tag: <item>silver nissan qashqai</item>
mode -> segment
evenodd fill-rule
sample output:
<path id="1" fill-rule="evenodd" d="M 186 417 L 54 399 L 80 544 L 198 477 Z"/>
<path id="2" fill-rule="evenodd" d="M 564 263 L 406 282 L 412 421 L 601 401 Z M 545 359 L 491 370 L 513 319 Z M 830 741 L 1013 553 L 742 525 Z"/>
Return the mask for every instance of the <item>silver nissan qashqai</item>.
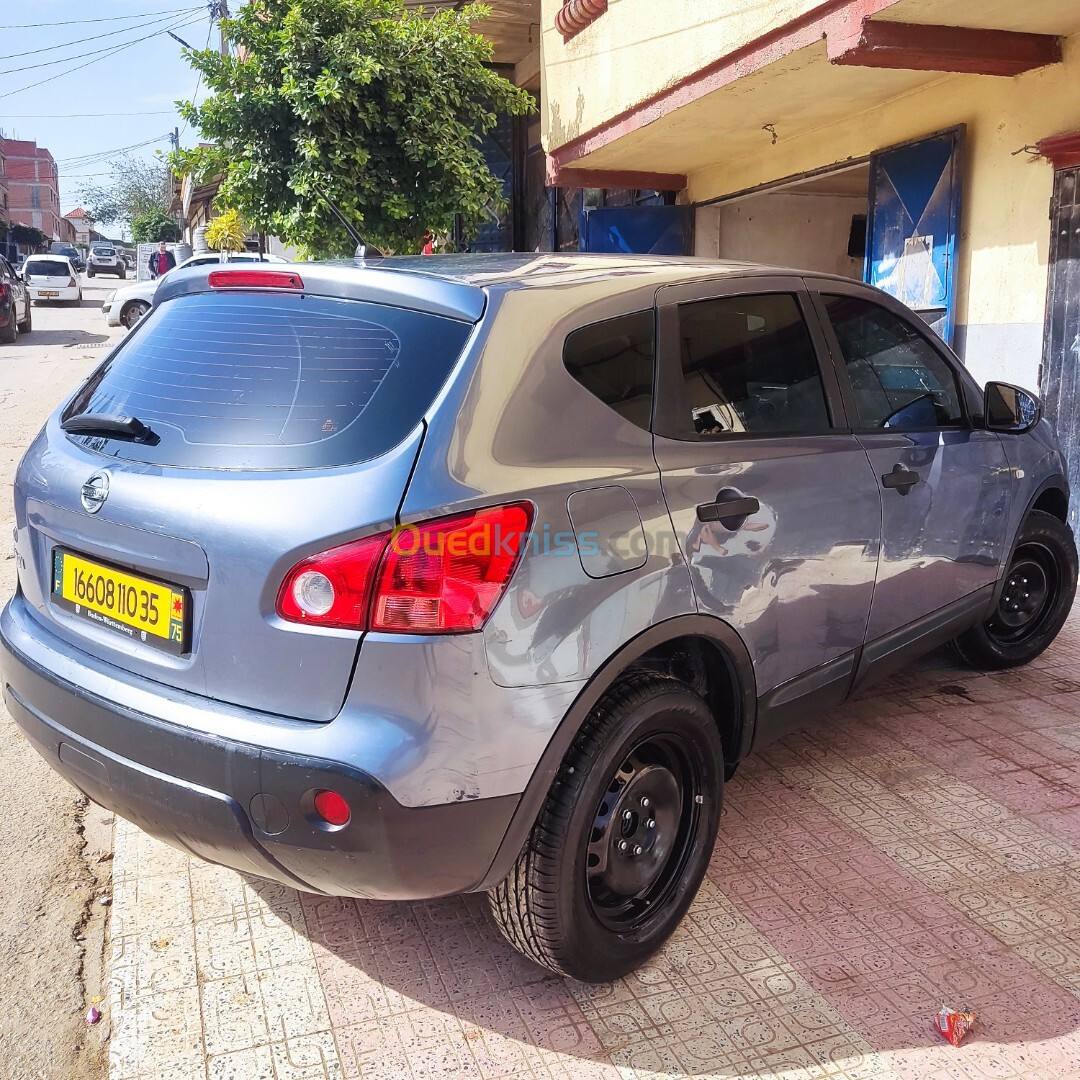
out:
<path id="1" fill-rule="evenodd" d="M 204 268 L 169 274 L 148 315 L 48 421 L 20 464 L 15 487 L 18 589 L 0 618 L 3 694 L 12 716 L 51 765 L 92 799 L 192 854 L 307 891 L 395 900 L 486 890 L 494 919 L 514 946 L 552 971 L 605 981 L 635 968 L 667 939 L 692 901 L 711 855 L 725 781 L 743 757 L 929 649 L 950 641 L 967 663 L 985 670 L 1029 662 L 1052 642 L 1071 608 L 1077 573 L 1064 461 L 1034 396 L 1002 382 L 981 389 L 937 336 L 893 298 L 846 279 L 738 264 L 648 257 L 522 255 Z"/>

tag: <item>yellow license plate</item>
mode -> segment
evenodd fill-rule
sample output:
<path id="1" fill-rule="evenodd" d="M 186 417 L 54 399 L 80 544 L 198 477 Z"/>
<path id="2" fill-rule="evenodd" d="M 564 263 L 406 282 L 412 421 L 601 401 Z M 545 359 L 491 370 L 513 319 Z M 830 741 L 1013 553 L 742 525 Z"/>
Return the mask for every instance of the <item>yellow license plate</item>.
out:
<path id="1" fill-rule="evenodd" d="M 190 599 L 187 590 L 113 568 L 57 548 L 54 553 L 52 598 L 55 603 L 79 616 L 130 638 L 175 654 L 187 651 Z"/>
<path id="2" fill-rule="evenodd" d="M 58 297 L 59 294 L 58 290 L 38 290 L 38 296 L 47 298 L 52 297 Z"/>

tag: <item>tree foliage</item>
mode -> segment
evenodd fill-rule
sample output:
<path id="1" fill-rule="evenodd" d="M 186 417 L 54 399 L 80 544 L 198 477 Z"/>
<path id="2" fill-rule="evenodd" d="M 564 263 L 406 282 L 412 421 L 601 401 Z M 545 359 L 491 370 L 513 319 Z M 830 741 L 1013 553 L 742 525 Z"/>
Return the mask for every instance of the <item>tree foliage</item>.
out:
<path id="1" fill-rule="evenodd" d="M 205 237 L 207 245 L 212 249 L 220 251 L 244 251 L 246 230 L 239 213 L 235 210 L 228 210 L 212 219 L 207 226 Z"/>
<path id="2" fill-rule="evenodd" d="M 79 195 L 86 212 L 96 221 L 127 224 L 133 227 L 136 219 L 155 211 L 167 211 L 171 201 L 171 171 L 165 158 L 142 158 L 126 155 L 109 161 L 111 177 L 107 183 L 85 186 Z"/>
<path id="3" fill-rule="evenodd" d="M 36 251 L 46 249 L 50 242 L 48 236 L 40 229 L 22 224 L 14 223 L 9 226 L 9 234 L 12 241 L 18 245 L 29 246 Z"/>
<path id="4" fill-rule="evenodd" d="M 467 232 L 503 205 L 501 183 L 487 168 L 477 138 L 495 125 L 499 113 L 522 114 L 531 107 L 530 97 L 490 69 L 491 44 L 470 30 L 470 23 L 489 14 L 477 5 L 425 15 L 404 7 L 403 0 L 252 0 L 224 25 L 236 54 L 227 58 L 210 49 L 186 54 L 213 94 L 202 104 L 180 103 L 181 115 L 211 143 L 173 154 L 175 169 L 201 180 L 221 173 L 220 204 L 238 209 L 252 226 L 320 254 L 351 254 L 354 245 L 321 196 L 331 198 L 368 241 L 395 251 L 417 251 L 425 230 L 450 231 L 458 214 Z"/>
<path id="5" fill-rule="evenodd" d="M 131 220 L 131 229 L 133 238 L 136 243 L 155 242 L 178 242 L 182 237 L 181 231 L 176 221 L 161 207 L 153 207 Z"/>

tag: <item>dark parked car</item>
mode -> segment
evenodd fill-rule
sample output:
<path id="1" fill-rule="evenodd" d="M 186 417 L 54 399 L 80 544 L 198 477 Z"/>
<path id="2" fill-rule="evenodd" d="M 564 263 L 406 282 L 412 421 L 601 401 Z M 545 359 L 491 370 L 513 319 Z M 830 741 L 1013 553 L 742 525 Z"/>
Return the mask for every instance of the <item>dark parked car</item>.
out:
<path id="1" fill-rule="evenodd" d="M 85 258 L 74 246 L 60 242 L 54 242 L 50 244 L 50 253 L 63 255 L 69 258 L 77 271 L 82 272 L 86 270 L 87 266 Z"/>
<path id="2" fill-rule="evenodd" d="M 951 640 L 965 662 L 985 670 L 1029 662 L 1054 640 L 1073 602 L 1077 571 L 1063 458 L 1033 396 L 1001 382 L 982 389 L 918 317 L 879 291 L 839 278 L 695 260 L 557 255 L 393 258 L 375 264 L 219 265 L 173 271 L 154 293 L 152 309 L 47 423 L 18 467 L 15 492 L 18 589 L 0 618 L 4 697 L 17 723 L 52 766 L 93 799 L 191 853 L 304 890 L 393 900 L 484 890 L 506 938 L 537 963 L 584 980 L 607 980 L 640 965 L 676 928 L 703 878 L 719 823 L 723 785 L 744 757 L 929 649 Z"/>
<path id="3" fill-rule="evenodd" d="M 0 343 L 12 344 L 16 342 L 20 333 L 30 333 L 32 329 L 32 310 L 29 292 L 21 278 L 12 267 L 6 258 L 0 255 Z"/>

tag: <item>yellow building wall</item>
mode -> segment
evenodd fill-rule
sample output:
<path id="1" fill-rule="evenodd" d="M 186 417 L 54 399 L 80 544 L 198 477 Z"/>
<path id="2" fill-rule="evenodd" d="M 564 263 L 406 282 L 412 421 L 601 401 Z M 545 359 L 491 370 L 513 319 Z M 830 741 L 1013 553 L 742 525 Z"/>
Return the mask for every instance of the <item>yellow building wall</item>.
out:
<path id="1" fill-rule="evenodd" d="M 565 43 L 553 21 L 564 0 L 542 0 L 543 52 L 543 145 L 547 148 L 561 146 L 689 76 L 711 62 L 823 5 L 825 0 L 636 0 L 611 0 L 609 10 Z"/>
<path id="2" fill-rule="evenodd" d="M 1063 63 L 1010 78 L 982 76 L 947 76 L 901 97 L 829 125 L 784 138 L 757 155 L 745 155 L 689 175 L 688 201 L 700 202 L 848 160 L 960 124 L 967 126 L 958 277 L 958 344 L 970 369 L 982 380 L 995 376 L 1037 387 L 1046 293 L 1050 235 L 1049 212 L 1054 172 L 1046 161 L 1021 150 L 1049 135 L 1080 128 L 1080 34 L 1065 40 Z"/>

